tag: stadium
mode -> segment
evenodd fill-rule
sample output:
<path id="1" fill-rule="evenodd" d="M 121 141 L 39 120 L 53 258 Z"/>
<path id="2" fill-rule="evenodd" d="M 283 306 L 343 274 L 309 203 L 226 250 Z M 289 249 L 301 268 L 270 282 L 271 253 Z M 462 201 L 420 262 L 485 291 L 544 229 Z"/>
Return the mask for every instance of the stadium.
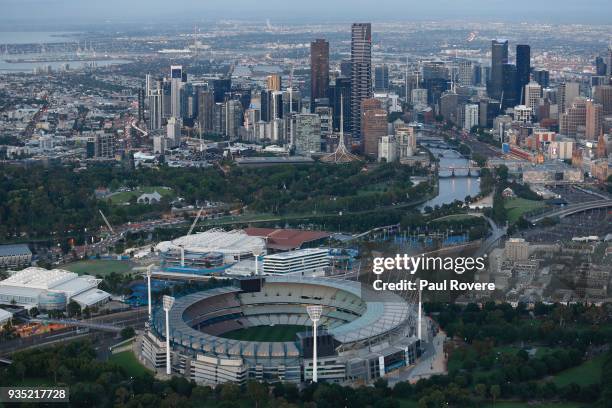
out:
<path id="1" fill-rule="evenodd" d="M 244 259 L 254 258 L 254 254 L 265 254 L 266 244 L 264 238 L 250 236 L 240 229 L 227 232 L 219 229 L 212 229 L 204 232 L 180 237 L 171 241 L 160 242 L 155 248 L 161 255 L 163 269 L 172 272 L 214 273 L 222 271 L 229 266 Z"/>
<path id="2" fill-rule="evenodd" d="M 241 383 L 249 379 L 272 381 L 307 382 L 312 379 L 312 366 L 313 344 L 312 325 L 305 306 L 320 305 L 323 309 L 317 335 L 318 381 L 339 382 L 369 382 L 403 366 L 414 364 L 420 353 L 420 343 L 416 337 L 416 306 L 396 294 L 375 292 L 363 286 L 358 282 L 328 278 L 311 278 L 292 276 L 267 276 L 240 280 L 237 285 L 217 288 L 177 298 L 169 313 L 172 372 L 202 384 L 216 384 L 228 382 Z M 150 326 L 141 339 L 140 347 L 141 357 L 150 366 L 162 369 L 166 364 L 166 335 L 164 311 L 159 309 L 154 312 Z"/>

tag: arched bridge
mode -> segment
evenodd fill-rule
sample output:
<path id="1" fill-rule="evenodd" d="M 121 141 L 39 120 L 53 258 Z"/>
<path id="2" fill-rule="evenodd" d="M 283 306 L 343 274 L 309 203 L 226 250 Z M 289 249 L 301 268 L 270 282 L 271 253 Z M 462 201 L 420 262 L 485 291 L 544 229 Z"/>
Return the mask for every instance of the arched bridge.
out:
<path id="1" fill-rule="evenodd" d="M 438 169 L 438 173 L 439 177 L 443 178 L 454 177 L 479 177 L 480 173 L 480 167 L 474 166 L 449 166 L 445 167 L 441 165 Z M 446 174 L 441 174 L 443 172 Z"/>

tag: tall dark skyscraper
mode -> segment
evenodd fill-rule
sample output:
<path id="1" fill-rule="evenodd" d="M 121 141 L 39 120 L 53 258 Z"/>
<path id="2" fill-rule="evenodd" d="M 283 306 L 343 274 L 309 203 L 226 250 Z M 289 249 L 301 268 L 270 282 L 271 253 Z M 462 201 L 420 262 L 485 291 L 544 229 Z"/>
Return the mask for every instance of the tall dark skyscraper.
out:
<path id="1" fill-rule="evenodd" d="M 387 92 L 389 89 L 389 69 L 387 65 L 383 64 L 375 67 L 375 72 L 374 79 L 375 83 L 374 88 L 377 92 Z"/>
<path id="2" fill-rule="evenodd" d="M 272 91 L 268 90 L 262 90 L 260 94 L 260 106 L 261 112 L 260 116 L 262 121 L 267 122 L 271 121 L 272 111 Z"/>
<path id="3" fill-rule="evenodd" d="M 596 73 L 597 76 L 605 76 L 607 68 L 606 63 L 603 57 L 599 56 L 597 56 L 595 61 Z"/>
<path id="4" fill-rule="evenodd" d="M 347 134 L 351 132 L 350 101 L 351 95 L 351 82 L 350 78 L 342 77 L 338 77 L 333 84 L 330 85 L 329 90 L 329 95 L 330 105 L 332 106 L 333 122 L 333 128 L 337 133 L 340 129 L 341 110 L 340 108 L 341 102 L 343 106 L 343 120 L 344 124 L 343 129 Z"/>
<path id="5" fill-rule="evenodd" d="M 224 102 L 227 93 L 231 92 L 231 78 L 223 78 L 219 79 L 213 79 L 212 84 L 214 95 L 214 99 L 215 103 L 220 103 Z"/>
<path id="6" fill-rule="evenodd" d="M 516 94 L 517 88 L 517 69 L 516 65 L 512 64 L 503 64 L 502 69 L 502 108 L 504 109 L 516 106 L 518 103 L 517 101 L 519 96 Z"/>
<path id="7" fill-rule="evenodd" d="M 548 88 L 549 86 L 549 71 L 543 69 L 539 69 L 534 71 L 534 80 L 544 88 Z"/>
<path id="8" fill-rule="evenodd" d="M 203 89 L 198 89 L 198 113 L 199 125 L 203 132 L 207 133 L 211 133 L 214 129 L 213 125 L 214 113 L 214 99 L 213 92 L 209 90 Z"/>
<path id="9" fill-rule="evenodd" d="M 342 60 L 340 64 L 340 66 L 341 76 L 349 78 L 351 77 L 352 70 L 351 67 L 351 61 L 349 60 Z"/>
<path id="10" fill-rule="evenodd" d="M 315 103 L 317 99 L 326 98 L 329 85 L 329 43 L 323 39 L 317 39 L 311 43 L 311 53 L 310 64 L 311 70 L 311 111 L 314 112 Z"/>
<path id="11" fill-rule="evenodd" d="M 530 81 L 530 73 L 531 69 L 530 62 L 530 45 L 516 45 L 516 58 L 517 80 L 516 78 L 517 86 L 516 97 L 519 104 L 524 103 L 524 91 L 525 87 Z"/>
<path id="12" fill-rule="evenodd" d="M 372 97 L 372 73 L 371 58 L 372 52 L 371 23 L 354 23 L 352 26 L 351 49 L 351 104 L 352 136 L 355 138 L 361 138 L 361 104 L 363 100 Z"/>
<path id="13" fill-rule="evenodd" d="M 503 65 L 508 63 L 508 40 L 492 40 L 491 67 L 491 77 L 489 82 L 488 93 L 490 97 L 495 99 L 500 100 L 503 89 Z"/>

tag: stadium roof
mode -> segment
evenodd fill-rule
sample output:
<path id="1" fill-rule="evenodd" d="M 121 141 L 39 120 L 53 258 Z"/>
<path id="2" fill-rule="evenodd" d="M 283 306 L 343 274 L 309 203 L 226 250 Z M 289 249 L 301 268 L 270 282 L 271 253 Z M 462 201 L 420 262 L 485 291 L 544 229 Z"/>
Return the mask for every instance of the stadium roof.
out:
<path id="1" fill-rule="evenodd" d="M 95 305 L 110 298 L 110 294 L 106 292 L 99 289 L 95 288 L 79 294 L 71 298 L 82 306 L 82 307 Z"/>
<path id="2" fill-rule="evenodd" d="M 411 306 L 396 294 L 388 293 L 379 295 L 368 289 L 364 290 L 359 282 L 325 278 L 314 278 L 287 276 L 267 276 L 263 285 L 273 283 L 304 284 L 332 287 L 354 294 L 364 300 L 367 306 L 365 313 L 350 322 L 328 330 L 339 341 L 343 343 L 351 343 L 366 340 L 389 332 L 408 320 L 411 310 Z M 206 299 L 229 293 L 240 293 L 239 289 L 232 287 L 222 287 L 185 296 L 177 299 L 170 312 L 171 326 L 171 335 L 173 342 L 181 344 L 192 349 L 214 354 L 218 354 L 249 357 L 249 356 L 268 357 L 276 356 L 299 357 L 299 351 L 294 342 L 258 342 L 234 340 L 216 336 L 199 331 L 193 328 L 184 320 L 183 315 L 189 307 Z M 162 314 L 158 312 L 154 318 L 154 325 L 165 337 L 165 327 Z M 364 293 L 368 299 L 379 299 L 382 301 L 370 301 L 364 298 Z"/>
<path id="3" fill-rule="evenodd" d="M 281 250 L 283 251 L 297 249 L 301 248 L 306 243 L 320 240 L 329 237 L 330 233 L 323 231 L 314 231 L 291 229 L 257 228 L 246 228 L 245 231 L 247 235 L 265 238 L 269 249 Z"/>
<path id="4" fill-rule="evenodd" d="M 219 229 L 212 229 L 201 233 L 183 236 L 171 241 L 160 242 L 156 247 L 157 250 L 164 252 L 172 249 L 177 250 L 182 246 L 186 252 L 194 252 L 198 253 L 213 252 L 220 252 L 226 254 L 231 254 L 252 253 L 257 250 L 260 253 L 264 252 L 266 246 L 264 240 L 258 237 L 247 235 L 243 230 L 235 230 L 227 232 Z"/>
<path id="5" fill-rule="evenodd" d="M 36 267 L 30 267 L 14 273 L 8 278 L 0 282 L 0 286 L 13 286 L 37 289 L 50 289 L 69 281 L 79 277 L 76 273 L 58 269 L 48 270 Z"/>

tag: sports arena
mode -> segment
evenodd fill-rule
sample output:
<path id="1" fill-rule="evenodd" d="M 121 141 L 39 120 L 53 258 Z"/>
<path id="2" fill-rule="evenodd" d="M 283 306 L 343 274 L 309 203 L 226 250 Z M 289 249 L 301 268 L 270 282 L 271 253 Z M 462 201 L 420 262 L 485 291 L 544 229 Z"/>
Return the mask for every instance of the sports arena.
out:
<path id="1" fill-rule="evenodd" d="M 420 344 L 416 337 L 416 306 L 396 294 L 375 292 L 357 282 L 330 278 L 311 278 L 292 276 L 267 276 L 241 280 L 234 286 L 223 287 L 195 293 L 177 299 L 169 313 L 172 371 L 199 383 L 214 384 L 229 382 L 242 383 L 248 379 L 297 382 L 310 381 L 312 377 L 312 350 L 313 346 L 312 325 L 306 310 L 307 305 L 321 305 L 323 309 L 317 335 L 318 380 L 334 382 L 371 381 L 403 366 L 413 364 L 419 355 Z M 154 313 L 149 330 L 143 335 L 140 348 L 142 358 L 157 368 L 164 369 L 166 362 L 164 311 L 159 309 Z"/>
<path id="2" fill-rule="evenodd" d="M 263 238 L 251 236 L 241 230 L 235 230 L 227 232 L 220 229 L 212 229 L 207 231 L 190 235 L 186 235 L 170 241 L 159 242 L 155 249 L 161 254 L 163 270 L 209 274 L 222 271 L 227 267 L 241 260 L 253 258 L 255 254 L 266 254 L 266 244 Z"/>

